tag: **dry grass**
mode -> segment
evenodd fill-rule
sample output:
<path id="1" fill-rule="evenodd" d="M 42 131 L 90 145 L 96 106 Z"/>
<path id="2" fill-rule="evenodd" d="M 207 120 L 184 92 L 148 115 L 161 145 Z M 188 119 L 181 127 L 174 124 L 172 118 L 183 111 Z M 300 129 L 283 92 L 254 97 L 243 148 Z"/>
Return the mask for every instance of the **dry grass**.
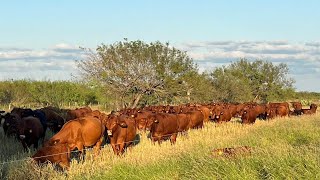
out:
<path id="1" fill-rule="evenodd" d="M 198 130 L 190 130 L 187 137 L 183 136 L 179 136 L 175 145 L 171 145 L 170 142 L 165 142 L 160 145 L 152 144 L 145 134 L 141 135 L 140 143 L 126 152 L 124 156 L 120 157 L 114 155 L 110 146 L 106 145 L 101 151 L 100 156 L 95 158 L 89 150 L 84 162 L 79 162 L 72 160 L 71 169 L 67 172 L 61 172 L 54 170 L 53 165 L 47 165 L 43 167 L 38 167 L 28 160 L 13 162 L 0 166 L 1 171 L 0 178 L 13 179 L 265 179 L 295 178 L 314 179 L 320 179 L 320 158 L 319 154 L 320 138 L 320 115 L 276 119 L 271 121 L 257 121 L 257 124 L 244 126 L 236 122 L 232 122 L 218 125 L 212 123 L 206 124 L 205 128 Z M 11 139 L 4 138 L 1 131 L 0 138 L 2 144 L 0 148 L 1 152 L 0 158 L 1 162 L 9 160 L 23 159 L 35 152 L 24 153 L 20 144 Z M 211 153 L 212 149 L 219 148 L 245 146 L 253 147 L 253 153 L 249 156 L 240 156 L 232 159 L 224 158 L 212 158 Z"/>

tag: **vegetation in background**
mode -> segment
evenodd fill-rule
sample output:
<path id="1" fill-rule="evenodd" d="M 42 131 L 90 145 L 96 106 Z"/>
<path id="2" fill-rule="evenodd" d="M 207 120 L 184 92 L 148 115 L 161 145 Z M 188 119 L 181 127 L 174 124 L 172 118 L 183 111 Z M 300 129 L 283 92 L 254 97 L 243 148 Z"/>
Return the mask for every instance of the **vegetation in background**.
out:
<path id="1" fill-rule="evenodd" d="M 107 45 L 103 44 L 97 47 L 96 51 L 86 50 L 87 56 L 84 60 L 78 61 L 78 66 L 83 76 L 83 78 L 92 82 L 96 82 L 105 87 L 110 94 L 117 94 L 119 100 L 123 107 L 136 107 L 142 98 L 151 100 L 155 103 L 160 103 L 164 101 L 170 104 L 172 99 L 178 99 L 178 101 L 183 101 L 183 97 L 190 101 L 190 95 L 200 90 L 195 81 L 201 78 L 201 74 L 198 73 L 198 69 L 189 56 L 184 52 L 170 46 L 169 43 L 163 44 L 159 42 L 150 43 L 146 43 L 142 41 L 125 41 Z M 203 81 L 199 81 L 204 84 L 200 85 L 209 87 L 209 84 Z"/>
<path id="2" fill-rule="evenodd" d="M 231 63 L 230 65 L 217 68 L 212 72 L 210 74 L 213 84 L 215 88 L 220 93 L 217 99 L 221 101 L 234 102 L 241 102 L 250 100 L 255 101 L 265 102 L 272 101 L 284 101 L 289 98 L 293 96 L 294 91 L 293 86 L 294 80 L 288 77 L 289 69 L 287 65 L 283 63 L 276 65 L 271 62 L 261 60 L 257 60 L 252 62 L 246 59 L 239 59 L 241 60 Z"/>

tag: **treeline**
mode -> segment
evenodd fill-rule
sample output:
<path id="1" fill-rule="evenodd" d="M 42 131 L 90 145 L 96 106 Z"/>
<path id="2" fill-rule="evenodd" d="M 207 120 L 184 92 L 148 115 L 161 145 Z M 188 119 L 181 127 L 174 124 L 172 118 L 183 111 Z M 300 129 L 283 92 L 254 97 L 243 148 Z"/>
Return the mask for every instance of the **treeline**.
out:
<path id="1" fill-rule="evenodd" d="M 23 80 L 10 80 L 6 81 L 0 81 L 0 104 L 3 105 L 20 106 L 24 106 L 28 105 L 33 107 L 38 106 L 45 106 L 49 105 L 58 107 L 63 106 L 70 105 L 74 106 L 76 105 L 81 106 L 91 104 L 97 104 L 100 102 L 106 102 L 105 97 L 101 93 L 102 91 L 97 87 L 92 86 L 80 82 L 62 81 L 45 81 Z"/>

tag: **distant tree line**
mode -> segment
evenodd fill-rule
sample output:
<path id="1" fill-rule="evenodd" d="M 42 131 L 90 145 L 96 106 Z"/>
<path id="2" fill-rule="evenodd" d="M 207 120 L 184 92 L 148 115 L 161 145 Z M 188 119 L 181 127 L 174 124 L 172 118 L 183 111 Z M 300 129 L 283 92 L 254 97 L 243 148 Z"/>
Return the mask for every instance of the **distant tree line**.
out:
<path id="1" fill-rule="evenodd" d="M 0 104 L 4 105 L 6 104 L 10 104 L 13 106 L 22 106 L 26 105 L 39 106 L 45 106 L 49 105 L 58 107 L 63 104 L 68 105 L 69 103 L 81 105 L 93 104 L 97 104 L 99 102 L 104 101 L 104 96 L 98 93 L 103 92 L 97 87 L 93 87 L 88 84 L 84 84 L 79 82 L 63 81 L 45 81 L 23 80 L 10 80 L 6 81 L 0 81 Z"/>
<path id="2" fill-rule="evenodd" d="M 256 60 L 240 59 L 226 66 L 218 67 L 213 70 L 200 73 L 198 67 L 185 51 L 178 50 L 167 43 L 156 42 L 146 43 L 142 41 L 130 41 L 126 40 L 109 45 L 101 44 L 94 50 L 82 48 L 88 54 L 84 59 L 76 61 L 81 75 L 77 81 L 40 81 L 26 80 L 4 81 L 0 82 L 0 104 L 11 104 L 17 106 L 29 104 L 60 106 L 72 103 L 80 106 L 92 104 L 112 104 L 113 108 L 132 107 L 161 104 L 178 104 L 191 102 L 206 103 L 214 101 L 233 102 L 246 102 L 250 101 L 259 102 L 303 100 L 310 101 L 320 99 L 320 93 L 308 92 L 296 92 L 293 86 L 294 80 L 288 77 L 289 69 L 285 63 L 276 64 L 263 60 Z"/>

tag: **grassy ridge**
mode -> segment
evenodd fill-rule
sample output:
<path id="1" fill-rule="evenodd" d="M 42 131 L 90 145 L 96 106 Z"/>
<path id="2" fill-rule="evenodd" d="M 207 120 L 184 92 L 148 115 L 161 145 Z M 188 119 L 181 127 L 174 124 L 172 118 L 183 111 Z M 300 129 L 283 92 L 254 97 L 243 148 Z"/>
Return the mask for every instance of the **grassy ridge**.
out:
<path id="1" fill-rule="evenodd" d="M 206 125 L 204 129 L 190 131 L 188 137 L 179 136 L 177 140 L 177 144 L 173 146 L 168 142 L 164 142 L 161 146 L 152 144 L 145 134 L 142 135 L 139 144 L 131 149 L 122 157 L 114 156 L 110 146 L 106 146 L 101 152 L 100 156 L 95 158 L 89 151 L 85 161 L 79 163 L 75 160 L 72 161 L 72 165 L 70 170 L 67 174 L 62 172 L 55 171 L 51 165 L 39 168 L 28 161 L 16 162 L 2 166 L 0 164 L 1 172 L 1 178 L 16 179 L 135 179 L 252 179 L 282 179 L 286 178 L 313 179 L 320 179 L 320 115 L 308 116 L 277 119 L 268 122 L 260 121 L 253 125 L 243 126 L 238 123 L 228 123 L 220 125 L 216 125 L 212 123 Z M 254 148 L 252 155 L 243 157 L 240 156 L 232 159 L 222 158 L 212 158 L 211 153 L 212 149 L 217 148 L 242 146 L 247 145 Z M 20 144 L 14 145 L 13 139 L 0 148 L 1 150 L 1 162 L 8 158 L 7 154 L 12 155 L 10 159 L 20 159 L 29 155 L 26 153 L 17 154 L 12 152 L 22 152 L 22 148 Z M 2 142 L 2 134 L 0 134 Z"/>

